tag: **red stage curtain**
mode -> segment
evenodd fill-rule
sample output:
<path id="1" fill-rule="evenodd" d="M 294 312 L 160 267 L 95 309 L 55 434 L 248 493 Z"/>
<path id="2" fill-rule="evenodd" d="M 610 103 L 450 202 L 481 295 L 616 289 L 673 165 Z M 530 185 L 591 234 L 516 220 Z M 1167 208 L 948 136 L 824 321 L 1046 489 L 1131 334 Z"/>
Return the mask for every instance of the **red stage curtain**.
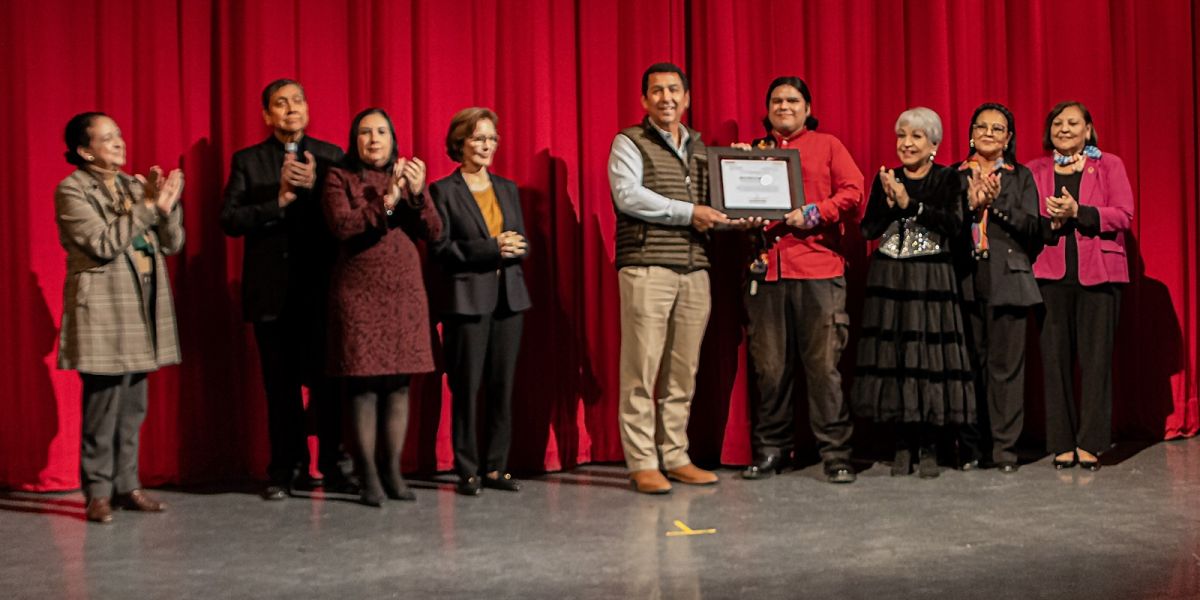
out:
<path id="1" fill-rule="evenodd" d="M 46 490 L 78 487 L 79 385 L 76 374 L 54 369 L 64 263 L 53 220 L 52 189 L 71 170 L 62 159 L 61 129 L 75 112 L 97 109 L 110 113 L 126 131 L 132 171 L 180 162 L 186 171 L 184 253 L 171 261 L 185 362 L 151 376 L 151 407 L 143 433 L 142 474 L 148 484 L 260 476 L 266 463 L 265 416 L 253 337 L 239 315 L 241 242 L 223 237 L 216 222 L 231 153 L 265 137 L 258 96 L 266 81 L 287 76 L 303 81 L 311 98 L 312 135 L 344 145 L 350 116 L 368 104 L 386 107 L 397 124 L 400 149 L 427 159 L 433 179 L 453 169 L 441 146 L 450 115 L 468 105 L 496 108 L 503 141 L 494 170 L 519 182 L 533 251 L 526 268 L 536 306 L 529 314 L 519 370 L 512 465 L 520 469 L 560 469 L 584 462 L 622 459 L 616 424 L 618 309 L 612 253 L 614 219 L 604 167 L 616 130 L 640 119 L 640 74 L 649 63 L 667 59 L 685 66 L 694 81 L 692 123 L 712 144 L 746 140 L 758 134 L 766 84 L 777 74 L 797 74 L 809 81 L 821 129 L 841 137 L 866 174 L 894 161 L 891 127 L 897 113 L 913 104 L 927 104 L 943 116 L 948 134 L 938 156 L 948 162 L 962 157 L 969 111 L 985 99 L 1006 102 L 1016 114 L 1022 160 L 1040 155 L 1041 120 L 1052 103 L 1077 98 L 1093 109 L 1103 148 L 1125 158 L 1138 200 L 1131 253 L 1135 281 L 1126 289 L 1117 355 L 1115 427 L 1120 436 L 1176 437 L 1197 432 L 1196 352 L 1197 98 L 1200 4 L 1193 1 L 856 2 L 740 0 L 299 1 L 276 3 L 223 0 L 112 0 L 100 3 L 41 0 L 0 6 L 0 65 L 5 75 L 0 134 L 10 149 L 0 167 L 1 279 L 0 312 L 7 343 L 0 345 L 0 486 Z M 741 328 L 739 243 L 724 238 L 713 275 L 714 306 L 691 427 L 695 459 L 737 464 L 748 459 L 748 385 Z M 406 469 L 449 468 L 448 407 L 439 375 L 417 381 Z M 853 291 L 865 272 L 866 247 L 853 235 L 847 246 Z M 1035 419 L 1039 377 L 1032 369 L 1029 388 Z"/>

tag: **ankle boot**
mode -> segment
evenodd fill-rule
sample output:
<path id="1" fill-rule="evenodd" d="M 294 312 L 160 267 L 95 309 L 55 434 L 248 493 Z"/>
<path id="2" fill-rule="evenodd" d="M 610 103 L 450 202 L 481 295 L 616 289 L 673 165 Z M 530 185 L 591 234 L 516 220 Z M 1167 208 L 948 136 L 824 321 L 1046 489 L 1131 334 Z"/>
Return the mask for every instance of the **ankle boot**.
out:
<path id="1" fill-rule="evenodd" d="M 937 478 L 940 474 L 937 459 L 936 449 L 931 446 L 920 448 L 920 453 L 918 469 L 919 477 L 923 479 Z"/>
<path id="2" fill-rule="evenodd" d="M 891 476 L 908 476 L 912 471 L 912 455 L 910 450 L 906 447 L 898 447 L 895 452 L 890 471 Z"/>

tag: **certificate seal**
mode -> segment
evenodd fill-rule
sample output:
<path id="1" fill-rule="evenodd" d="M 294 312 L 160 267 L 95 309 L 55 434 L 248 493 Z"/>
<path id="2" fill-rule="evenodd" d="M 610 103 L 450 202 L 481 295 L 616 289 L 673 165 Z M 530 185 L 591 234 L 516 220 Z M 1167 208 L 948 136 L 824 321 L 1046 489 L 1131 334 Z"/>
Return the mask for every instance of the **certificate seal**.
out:
<path id="1" fill-rule="evenodd" d="M 760 185 L 765 186 L 769 186 L 773 183 L 773 179 L 772 175 L 766 174 L 760 177 L 759 182 L 760 180 Z"/>

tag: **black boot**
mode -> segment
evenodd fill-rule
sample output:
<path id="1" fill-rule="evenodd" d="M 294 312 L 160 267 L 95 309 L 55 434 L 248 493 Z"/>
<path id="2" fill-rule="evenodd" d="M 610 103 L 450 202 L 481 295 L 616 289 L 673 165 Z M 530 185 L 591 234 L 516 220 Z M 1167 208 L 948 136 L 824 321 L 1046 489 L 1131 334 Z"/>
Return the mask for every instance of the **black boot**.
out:
<path id="1" fill-rule="evenodd" d="M 906 476 L 912 473 L 912 454 L 910 449 L 906 447 L 897 447 L 893 460 L 890 471 L 891 476 Z"/>
<path id="2" fill-rule="evenodd" d="M 906 476 L 912 473 L 912 436 L 911 427 L 906 424 L 901 423 L 896 426 L 894 431 L 895 439 L 895 453 L 890 472 L 891 476 Z"/>
<path id="3" fill-rule="evenodd" d="M 918 471 L 919 477 L 924 479 L 936 478 L 941 474 L 937 462 L 936 449 L 932 446 L 927 447 L 921 447 L 920 452 Z"/>
<path id="4" fill-rule="evenodd" d="M 932 425 L 926 424 L 922 424 L 920 432 L 920 441 L 919 462 L 918 469 L 919 477 L 923 479 L 929 479 L 938 477 L 940 473 L 938 466 L 936 444 L 935 439 L 936 431 Z"/>
<path id="5" fill-rule="evenodd" d="M 781 473 L 786 467 L 787 461 L 782 454 L 772 454 L 758 459 L 744 470 L 741 475 L 742 479 L 752 480 L 765 479 L 770 477 L 771 475 Z"/>

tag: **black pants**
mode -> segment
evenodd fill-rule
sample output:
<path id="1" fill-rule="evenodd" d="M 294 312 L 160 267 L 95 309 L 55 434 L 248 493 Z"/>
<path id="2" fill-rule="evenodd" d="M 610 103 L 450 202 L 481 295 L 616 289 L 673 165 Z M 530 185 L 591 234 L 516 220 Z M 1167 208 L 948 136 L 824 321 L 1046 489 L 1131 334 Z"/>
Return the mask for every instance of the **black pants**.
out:
<path id="1" fill-rule="evenodd" d="M 301 388 L 306 384 L 309 388 L 310 410 L 315 412 L 319 445 L 318 469 L 327 477 L 341 474 L 340 463 L 343 459 L 341 410 L 336 385 L 322 375 L 321 348 L 314 347 L 312 330 L 314 324 L 301 319 L 282 318 L 272 321 L 254 323 L 254 329 L 260 358 L 267 403 L 268 431 L 271 453 L 268 476 L 274 484 L 289 485 L 297 472 L 307 472 L 309 464 L 306 422 Z"/>
<path id="2" fill-rule="evenodd" d="M 964 303 L 964 313 L 976 376 L 975 384 L 978 425 L 963 425 L 960 437 L 963 460 L 988 459 L 996 463 L 1017 462 L 1015 447 L 1023 428 L 1026 331 L 1027 307 L 991 306 L 983 302 Z"/>
<path id="3" fill-rule="evenodd" d="M 792 398 L 798 366 L 803 368 L 807 386 L 810 422 L 823 461 L 828 468 L 848 463 L 851 450 L 848 442 L 852 432 L 849 410 L 844 398 L 838 364 L 848 338 L 848 317 L 845 311 L 845 281 L 843 277 L 829 279 L 791 280 L 758 283 L 756 294 L 745 293 L 745 303 L 749 317 L 749 353 L 754 365 L 759 398 L 751 443 L 757 457 L 789 453 L 793 447 L 794 408 Z"/>
<path id="4" fill-rule="evenodd" d="M 1047 449 L 1054 454 L 1069 452 L 1078 447 L 1093 454 L 1103 452 L 1111 445 L 1112 391 L 1111 367 L 1115 332 L 1119 311 L 1120 289 L 1113 284 L 1085 287 L 1077 283 L 1039 282 L 1045 306 L 1039 313 L 1040 339 L 1044 365 Z M 1074 361 L 1077 357 L 1081 376 L 1080 405 L 1077 411 L 1074 400 Z"/>
<path id="5" fill-rule="evenodd" d="M 114 493 L 125 494 L 142 487 L 138 476 L 138 457 L 140 429 L 148 409 L 146 373 L 128 373 L 120 375 L 100 375 L 80 373 L 83 386 L 81 423 L 82 427 L 80 462 L 82 488 L 88 498 L 110 498 Z"/>
<path id="6" fill-rule="evenodd" d="M 446 370 L 452 395 L 452 434 L 456 470 L 461 477 L 480 475 L 493 471 L 505 472 L 511 441 L 511 409 L 513 384 L 523 327 L 523 315 L 500 308 L 491 314 L 476 316 L 456 315 L 443 318 L 443 328 Z M 481 464 L 479 459 L 476 401 L 481 386 L 484 390 L 485 428 L 484 447 L 487 461 Z"/>

